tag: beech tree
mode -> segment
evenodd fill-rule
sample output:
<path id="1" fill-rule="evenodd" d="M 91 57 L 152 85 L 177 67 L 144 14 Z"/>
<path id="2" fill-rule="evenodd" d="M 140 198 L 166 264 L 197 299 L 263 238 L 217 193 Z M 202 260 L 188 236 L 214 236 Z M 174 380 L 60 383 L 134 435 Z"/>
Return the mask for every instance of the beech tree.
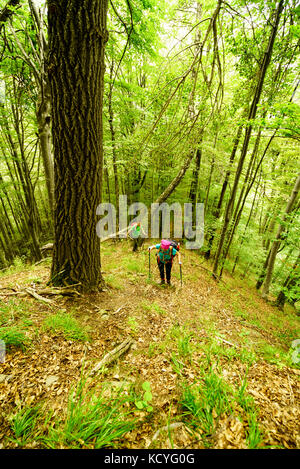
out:
<path id="1" fill-rule="evenodd" d="M 55 172 L 54 245 L 51 278 L 54 285 L 80 284 L 82 289 L 89 290 L 98 289 L 103 283 L 101 271 L 100 252 L 100 240 L 97 236 L 96 229 L 97 219 L 96 210 L 101 200 L 103 156 L 102 139 L 102 116 L 104 64 L 104 51 L 108 36 L 106 24 L 107 12 L 107 0 L 48 0 L 49 42 L 48 73 L 50 83 L 53 126 L 52 130 Z"/>

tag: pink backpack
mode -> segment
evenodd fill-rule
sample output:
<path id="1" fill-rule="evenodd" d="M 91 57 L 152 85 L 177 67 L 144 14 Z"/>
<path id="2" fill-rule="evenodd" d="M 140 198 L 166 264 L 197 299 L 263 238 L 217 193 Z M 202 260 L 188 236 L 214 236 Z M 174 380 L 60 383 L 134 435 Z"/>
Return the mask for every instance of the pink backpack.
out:
<path id="1" fill-rule="evenodd" d="M 180 247 L 179 243 L 174 242 L 176 241 L 170 240 L 162 239 L 159 250 L 161 253 L 163 250 L 163 258 L 165 254 L 166 255 L 170 255 L 171 259 L 171 262 L 173 262 L 173 248 L 175 248 L 178 252 Z M 170 250 L 170 253 L 167 252 Z"/>
<path id="2" fill-rule="evenodd" d="M 170 248 L 171 244 L 172 243 L 168 240 L 162 239 L 162 240 L 160 244 L 161 249 L 164 250 L 168 250 Z"/>
<path id="3" fill-rule="evenodd" d="M 161 249 L 166 250 L 167 250 L 171 247 L 176 249 L 178 252 L 180 248 L 180 244 L 172 240 L 170 240 L 162 239 L 161 243 L 160 244 Z"/>

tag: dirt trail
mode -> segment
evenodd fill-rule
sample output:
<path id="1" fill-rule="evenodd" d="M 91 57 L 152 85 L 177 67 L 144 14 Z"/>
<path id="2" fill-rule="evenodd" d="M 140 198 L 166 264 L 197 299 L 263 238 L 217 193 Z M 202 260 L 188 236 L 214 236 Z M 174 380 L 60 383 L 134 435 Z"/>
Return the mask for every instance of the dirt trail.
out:
<path id="1" fill-rule="evenodd" d="M 150 444 L 156 431 L 165 425 L 168 420 L 176 421 L 180 416 L 178 405 L 178 376 L 170 362 L 170 332 L 174 327 L 185 328 L 191 333 L 192 340 L 198 347 L 210 338 L 217 336 L 223 348 L 242 347 L 240 331 L 244 330 L 250 341 L 262 341 L 272 344 L 279 341 L 272 328 L 264 329 L 236 314 L 237 309 L 245 310 L 249 294 L 249 288 L 241 284 L 233 284 L 229 277 L 223 285 L 215 283 L 207 269 L 195 254 L 185 255 L 183 267 L 183 288 L 181 288 L 177 265 L 173 270 L 173 288 L 161 287 L 157 284 L 158 272 L 152 260 L 152 280 L 148 283 L 146 255 L 142 254 L 132 254 L 134 262 L 144 262 L 144 268 L 139 272 L 135 271 L 127 272 L 123 265 L 113 268 L 103 260 L 103 270 L 113 276 L 106 291 L 97 294 L 75 298 L 60 298 L 55 300 L 58 305 L 55 309 L 26 296 L 26 302 L 30 312 L 29 317 L 38 332 L 34 339 L 34 347 L 25 352 L 15 350 L 7 354 L 5 363 L 1 365 L 0 386 L 0 442 L 1 446 L 10 432 L 8 416 L 19 405 L 32 405 L 42 400 L 55 411 L 53 417 L 63 414 L 71 387 L 79 380 L 83 364 L 87 368 L 93 366 L 109 351 L 130 336 L 135 340 L 129 352 L 108 370 L 105 379 L 115 385 L 125 382 L 137 382 L 150 381 L 155 411 L 150 421 L 146 414 L 140 425 L 123 441 L 123 448 L 145 448 Z M 300 448 L 299 422 L 300 418 L 299 370 L 268 363 L 261 359 L 250 366 L 239 359 L 229 360 L 223 355 L 220 359 L 223 376 L 228 382 L 237 385 L 248 370 L 248 391 L 253 397 L 259 408 L 259 422 L 264 430 L 264 444 L 288 448 Z M 42 329 L 43 319 L 59 309 L 70 310 L 83 326 L 88 327 L 91 341 L 84 343 L 64 339 L 61 333 L 51 334 Z M 227 418 L 220 422 L 213 448 L 244 448 L 243 426 Z M 179 427 L 175 432 L 173 444 L 175 448 L 203 447 L 187 431 L 185 427 Z M 252 301 L 247 306 L 248 317 L 274 313 L 274 307 L 265 304 L 253 290 Z M 0 282 L 2 288 L 25 284 L 33 273 L 3 277 Z M 193 367 L 186 367 L 184 377 L 187 383 L 193 383 L 197 378 L 197 361 L 201 354 L 198 348 L 193 357 Z M 35 273 L 45 284 L 48 276 L 49 267 L 37 266 Z M 155 442 L 158 447 L 167 447 L 171 444 L 166 437 Z M 125 248 L 121 246 L 113 249 L 122 257 Z M 13 297 L 5 296 L 6 290 L 2 290 L 2 301 L 8 301 Z M 112 285 L 117 278 L 117 288 Z"/>

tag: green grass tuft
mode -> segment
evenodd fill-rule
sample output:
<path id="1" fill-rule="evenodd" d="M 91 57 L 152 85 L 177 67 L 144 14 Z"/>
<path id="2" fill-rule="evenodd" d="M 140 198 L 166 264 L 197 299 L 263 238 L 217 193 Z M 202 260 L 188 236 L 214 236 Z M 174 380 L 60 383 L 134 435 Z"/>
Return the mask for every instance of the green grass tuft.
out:
<path id="1" fill-rule="evenodd" d="M 11 429 L 14 435 L 14 436 L 9 438 L 12 441 L 20 447 L 22 447 L 34 438 L 34 431 L 36 427 L 38 421 L 40 417 L 40 411 L 41 407 L 42 406 L 38 405 L 34 407 L 25 407 L 21 409 L 15 414 L 9 418 L 10 422 Z"/>
<path id="2" fill-rule="evenodd" d="M 89 337 L 88 333 L 70 313 L 57 312 L 57 313 L 49 316 L 45 319 L 43 324 L 43 328 L 53 333 L 61 332 L 66 339 L 78 341 L 88 341 Z"/>
<path id="3" fill-rule="evenodd" d="M 83 447 L 97 449 L 108 447 L 115 447 L 117 441 L 133 428 L 136 422 L 126 404 L 134 400 L 130 396 L 122 393 L 122 389 L 116 392 L 105 396 L 103 390 L 98 395 L 95 389 L 87 392 L 85 388 L 86 380 L 81 378 L 76 389 L 71 391 L 69 401 L 67 412 L 65 419 L 56 421 L 44 440 L 44 445 L 49 448 L 63 448 L 78 449 Z"/>
<path id="4" fill-rule="evenodd" d="M 15 347 L 19 348 L 24 351 L 31 344 L 31 340 L 26 334 L 26 332 L 21 329 L 17 326 L 8 326 L 6 327 L 2 327 L 0 330 L 0 340 L 4 341 L 7 350 L 10 350 L 12 346 Z"/>

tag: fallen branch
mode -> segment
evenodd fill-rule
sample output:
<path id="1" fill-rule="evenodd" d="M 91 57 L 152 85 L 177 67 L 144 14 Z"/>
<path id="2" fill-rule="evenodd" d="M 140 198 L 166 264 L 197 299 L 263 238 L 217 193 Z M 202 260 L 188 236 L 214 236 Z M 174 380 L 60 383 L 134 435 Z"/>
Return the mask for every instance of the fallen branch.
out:
<path id="1" fill-rule="evenodd" d="M 17 291 L 13 288 L 4 287 L 0 287 L 0 290 L 13 290 L 13 292 L 8 293 L 4 293 L 0 295 L 4 297 L 7 296 L 19 295 L 24 296 L 27 294 L 29 294 L 35 298 L 50 304 L 51 302 L 53 305 L 53 301 L 49 299 L 49 300 L 40 295 L 48 295 L 52 296 L 56 295 L 69 296 L 81 296 L 79 292 L 69 287 L 53 288 L 48 288 L 40 289 L 37 291 L 32 288 L 28 287 L 23 290 L 17 290 Z"/>
<path id="2" fill-rule="evenodd" d="M 192 262 L 191 265 L 197 267 L 199 267 L 204 270 L 211 274 L 215 280 L 220 281 L 226 285 L 227 285 L 225 281 L 221 278 L 215 274 L 208 268 L 205 267 L 198 263 L 194 262 Z"/>
<path id="3" fill-rule="evenodd" d="M 17 295 L 26 296 L 27 293 L 23 291 L 13 291 L 15 292 L 5 293 L 1 293 L 0 296 L 2 298 L 4 298 L 8 296 L 12 296 Z"/>
<path id="4" fill-rule="evenodd" d="M 168 432 L 171 430 L 177 429 L 180 428 L 185 427 L 185 424 L 182 422 L 176 422 L 169 425 L 167 425 L 157 430 L 152 439 L 148 445 L 147 448 L 149 448 L 151 444 L 155 441 L 162 432 Z"/>
<path id="5" fill-rule="evenodd" d="M 127 339 L 117 347 L 110 352 L 106 354 L 102 360 L 91 370 L 90 375 L 94 374 L 98 371 L 104 366 L 107 366 L 116 360 L 128 350 L 131 346 L 133 342 L 133 338 L 128 338 L 130 339 Z"/>
<path id="6" fill-rule="evenodd" d="M 228 341 L 218 336 L 215 336 L 217 339 L 231 346 L 235 347 L 239 347 L 239 346 Z"/>
<path id="7" fill-rule="evenodd" d="M 79 292 L 69 287 L 62 287 L 60 288 L 51 288 L 47 289 L 47 288 L 39 290 L 39 294 L 52 295 L 72 296 L 77 295 L 77 296 L 81 296 Z"/>
<path id="8" fill-rule="evenodd" d="M 124 306 L 119 307 L 117 310 L 112 313 L 110 313 L 114 315 L 120 312 L 126 305 L 122 305 Z"/>
<path id="9" fill-rule="evenodd" d="M 52 300 L 45 298 L 38 294 L 31 288 L 25 288 L 25 290 L 28 294 L 32 296 L 36 299 L 45 303 L 48 304 L 56 306 L 56 305 Z"/>

